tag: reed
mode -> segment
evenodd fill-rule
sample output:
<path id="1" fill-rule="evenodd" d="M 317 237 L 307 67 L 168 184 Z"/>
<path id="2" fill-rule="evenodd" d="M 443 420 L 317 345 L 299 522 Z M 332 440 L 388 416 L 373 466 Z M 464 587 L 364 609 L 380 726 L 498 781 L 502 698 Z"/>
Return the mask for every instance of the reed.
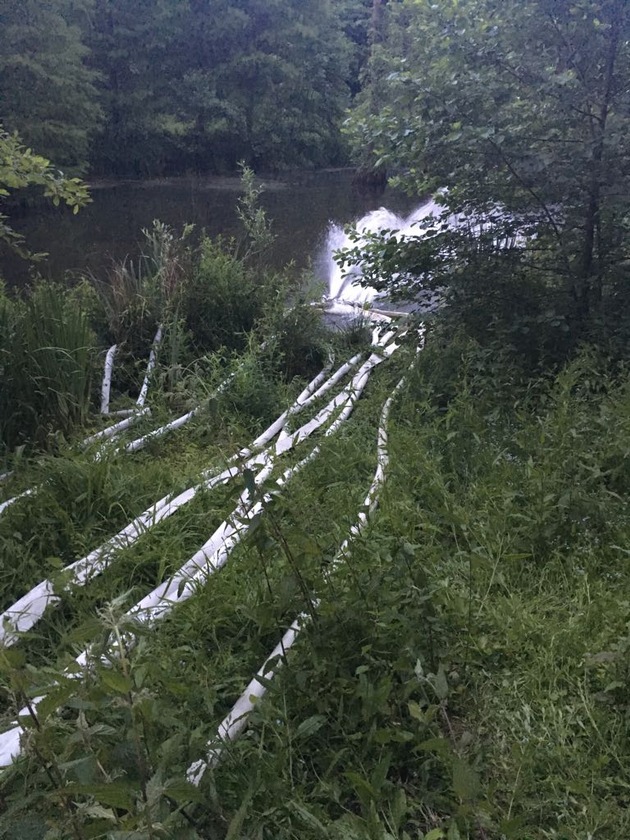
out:
<path id="1" fill-rule="evenodd" d="M 4 295 L 0 300 L 0 328 L 2 332 L 0 344 L 0 445 L 7 450 L 24 442 L 42 444 L 53 429 L 67 436 L 75 426 L 85 422 L 89 407 L 91 384 L 95 359 L 95 340 L 84 311 L 74 306 L 68 292 L 55 283 L 38 282 L 26 301 L 11 301 Z"/>

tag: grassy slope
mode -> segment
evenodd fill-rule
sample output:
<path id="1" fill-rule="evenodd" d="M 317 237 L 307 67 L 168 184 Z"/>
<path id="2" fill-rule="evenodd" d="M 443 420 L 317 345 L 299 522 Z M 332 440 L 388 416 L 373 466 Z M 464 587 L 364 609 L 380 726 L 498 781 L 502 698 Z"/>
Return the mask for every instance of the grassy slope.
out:
<path id="1" fill-rule="evenodd" d="M 382 402 L 408 360 L 378 370 L 352 422 L 280 497 L 220 575 L 139 644 L 129 656 L 76 689 L 64 717 L 48 717 L 30 759 L 5 775 L 3 797 L 17 811 L 0 824 L 6 838 L 43 837 L 43 825 L 59 825 L 57 837 L 179 837 L 360 840 L 417 838 L 622 838 L 629 835 L 627 705 L 628 597 L 630 394 L 619 373 L 614 379 L 587 355 L 552 380 L 524 384 L 505 358 L 453 343 L 448 352 L 434 343 L 424 352 L 391 417 L 391 477 L 373 526 L 344 565 L 329 575 L 330 561 L 357 514 L 375 466 L 375 427 Z M 137 594 L 198 545 L 230 502 L 225 493 L 196 502 L 181 520 L 133 551 L 95 587 L 95 599 L 78 597 L 26 647 L 31 662 L 39 651 L 56 652 L 60 666 L 95 630 L 89 618 L 124 586 Z M 306 591 L 321 597 L 317 621 L 304 632 L 266 700 L 256 710 L 248 733 L 204 781 L 199 801 L 181 784 L 188 762 L 200 757 L 217 724 L 297 613 L 309 608 Z M 127 514 L 143 507 L 152 481 L 166 482 L 170 463 L 181 480 L 206 446 L 204 436 L 184 434 L 154 463 L 144 456 L 108 467 L 102 498 L 114 498 L 129 481 Z M 17 654 L 4 666 L 5 700 L 54 678 L 55 671 L 26 672 Z M 99 530 L 79 506 L 67 540 L 92 545 Z M 100 620 L 115 634 L 128 600 L 104 611 Z M 44 504 L 31 533 L 57 527 Z M 72 795 L 53 792 L 71 784 Z"/>
<path id="2" fill-rule="evenodd" d="M 217 801 L 236 810 L 249 794 L 245 837 L 324 837 L 345 838 L 433 837 L 618 838 L 628 836 L 627 793 L 627 586 L 629 392 L 621 377 L 613 382 L 588 356 L 566 369 L 556 380 L 523 387 L 502 361 L 477 352 L 460 359 L 455 351 L 446 360 L 428 350 L 393 419 L 391 480 L 372 532 L 328 590 L 317 626 L 281 678 L 282 688 L 264 710 L 250 736 L 236 747 L 234 760 L 216 774 Z"/>
<path id="3" fill-rule="evenodd" d="M 454 794 L 477 815 L 466 824 L 510 837 L 623 837 L 628 835 L 627 796 L 627 638 L 628 450 L 630 396 L 623 373 L 613 381 L 594 359 L 584 356 L 551 381 L 520 386 L 501 359 L 477 352 L 460 361 L 458 374 L 447 385 L 456 392 L 447 409 L 438 410 L 440 361 L 418 381 L 413 400 L 401 409 L 407 419 L 394 464 L 403 465 L 402 453 L 413 446 L 419 457 L 412 470 L 395 471 L 391 493 L 397 482 L 415 521 L 410 537 L 425 568 L 443 636 L 440 656 L 450 685 L 441 727 L 451 746 L 477 771 L 468 788 L 451 779 Z M 420 422 L 414 429 L 407 424 L 415 409 Z M 455 368 L 453 352 L 446 362 Z"/>

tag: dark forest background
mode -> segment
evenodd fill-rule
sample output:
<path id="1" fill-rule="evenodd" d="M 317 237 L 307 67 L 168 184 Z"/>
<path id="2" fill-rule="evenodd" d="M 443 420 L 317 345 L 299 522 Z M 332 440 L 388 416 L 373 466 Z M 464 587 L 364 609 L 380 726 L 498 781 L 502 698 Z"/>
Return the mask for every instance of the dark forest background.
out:
<path id="1" fill-rule="evenodd" d="M 25 142 L 71 174 L 122 177 L 147 177 L 177 174 L 189 171 L 216 173 L 233 171 L 238 160 L 267 171 L 291 167 L 336 165 L 347 161 L 347 149 L 338 128 L 346 110 L 359 91 L 369 48 L 374 5 L 372 0 L 84 0 L 5 0 L 0 4 L 0 121 L 8 131 L 18 131 Z"/>

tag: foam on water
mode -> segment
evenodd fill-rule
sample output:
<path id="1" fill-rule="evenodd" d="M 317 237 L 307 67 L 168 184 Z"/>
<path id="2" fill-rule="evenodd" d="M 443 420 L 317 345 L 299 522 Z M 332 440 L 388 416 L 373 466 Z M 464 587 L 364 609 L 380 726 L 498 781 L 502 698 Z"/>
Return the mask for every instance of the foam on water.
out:
<path id="1" fill-rule="evenodd" d="M 351 313 L 358 307 L 363 307 L 374 302 L 381 294 L 373 287 L 361 285 L 362 272 L 360 265 L 340 267 L 333 255 L 340 250 L 353 248 L 365 244 L 366 238 L 360 234 L 372 234 L 387 230 L 396 231 L 405 236 L 422 236 L 424 232 L 421 222 L 431 215 L 439 215 L 443 209 L 431 199 L 418 207 L 407 217 L 400 216 L 383 207 L 370 212 L 354 223 L 359 236 L 358 240 L 352 241 L 342 226 L 336 223 L 330 224 L 325 243 L 324 268 L 328 285 L 328 293 L 326 297 L 329 311 L 339 313 L 343 311 Z"/>

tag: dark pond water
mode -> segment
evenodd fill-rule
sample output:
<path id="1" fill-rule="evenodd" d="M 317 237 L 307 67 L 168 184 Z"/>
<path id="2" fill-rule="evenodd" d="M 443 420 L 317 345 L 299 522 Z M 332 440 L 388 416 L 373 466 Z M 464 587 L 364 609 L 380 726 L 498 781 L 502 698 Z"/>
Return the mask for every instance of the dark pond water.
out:
<path id="1" fill-rule="evenodd" d="M 123 182 L 94 185 L 91 192 L 93 202 L 76 216 L 64 209 L 43 206 L 20 217 L 12 216 L 14 226 L 26 236 L 31 250 L 48 252 L 49 258 L 38 266 L 38 272 L 56 278 L 87 271 L 102 275 L 113 258 L 133 257 L 140 252 L 141 231 L 157 219 L 179 228 L 188 221 L 212 235 L 238 236 L 240 230 L 235 208 L 241 190 L 238 178 L 176 178 L 159 181 Z M 278 267 L 293 261 L 298 270 L 312 265 L 316 275 L 325 281 L 322 255 L 330 223 L 344 224 L 360 218 L 369 211 L 384 206 L 398 213 L 408 213 L 418 201 L 390 190 L 378 195 L 358 191 L 352 184 L 352 172 L 345 170 L 300 174 L 276 180 L 264 179 L 265 191 L 261 200 L 273 222 L 273 228 L 277 237 L 272 258 Z M 0 273 L 9 285 L 22 285 L 28 278 L 29 268 L 23 262 L 5 254 L 0 254 Z"/>

